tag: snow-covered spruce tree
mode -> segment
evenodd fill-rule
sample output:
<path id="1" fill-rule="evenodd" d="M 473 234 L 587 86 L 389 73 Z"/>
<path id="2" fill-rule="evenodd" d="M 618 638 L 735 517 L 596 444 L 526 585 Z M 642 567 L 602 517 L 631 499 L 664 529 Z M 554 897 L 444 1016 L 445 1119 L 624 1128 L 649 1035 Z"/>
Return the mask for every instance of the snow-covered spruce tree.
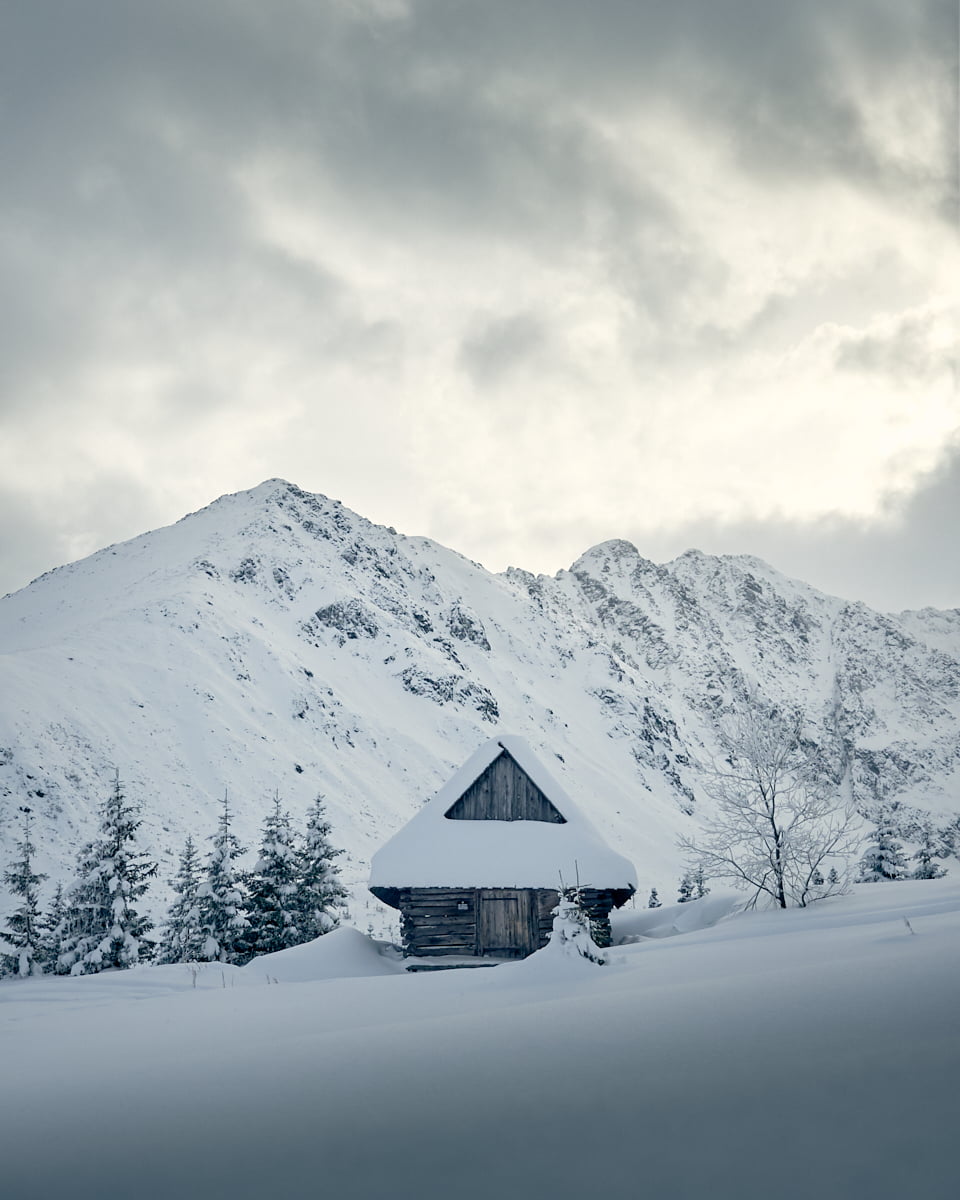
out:
<path id="1" fill-rule="evenodd" d="M 68 914 L 63 884 L 58 882 L 48 910 L 41 918 L 41 931 L 39 959 L 44 972 L 55 973 L 61 950 L 61 941 Z"/>
<path id="2" fill-rule="evenodd" d="M 142 823 L 135 808 L 125 798 L 117 770 L 112 792 L 100 808 L 100 837 L 82 849 L 79 856 L 77 878 L 66 897 L 68 913 L 64 924 L 58 970 L 79 974 L 95 973 L 110 968 L 128 968 L 152 956 L 153 942 L 145 937 L 153 923 L 136 909 L 137 904 L 148 889 L 148 880 L 156 874 L 158 866 L 137 848 L 137 833 Z"/>
<path id="3" fill-rule="evenodd" d="M 339 924 L 340 916 L 346 907 L 347 893 L 339 878 L 339 867 L 335 860 L 344 852 L 333 847 L 330 841 L 331 826 L 327 819 L 322 795 L 317 797 L 307 810 L 305 833 L 298 850 L 298 881 L 297 904 L 300 911 L 299 925 L 304 941 L 312 940 L 328 932 Z"/>
<path id="4" fill-rule="evenodd" d="M 901 841 L 897 841 L 897 826 L 895 805 L 876 808 L 872 817 L 877 827 L 867 835 L 868 846 L 860 861 L 856 883 L 904 880 L 909 872 Z"/>
<path id="5" fill-rule="evenodd" d="M 754 697 L 751 713 L 720 732 L 722 757 L 709 771 L 705 786 L 714 801 L 717 815 L 705 824 L 700 837 L 682 839 L 681 846 L 699 860 L 709 876 L 751 891 L 750 908 L 766 896 L 776 907 L 801 906 L 844 889 L 846 861 L 857 845 L 854 814 L 836 797 L 834 784 L 823 775 L 803 736 L 802 714 L 782 711 Z M 815 887 L 812 880 L 829 864 L 837 864 L 837 883 Z"/>
<path id="6" fill-rule="evenodd" d="M 97 933 L 102 937 L 105 926 L 106 911 L 97 870 L 98 863 L 93 842 L 88 842 L 77 853 L 74 878 L 64 893 L 64 916 L 59 926 L 53 933 L 53 941 L 56 947 L 55 971 L 59 974 L 86 973 L 80 959 L 99 941 Z"/>
<path id="7" fill-rule="evenodd" d="M 649 908 L 654 908 L 661 907 L 662 903 L 659 899 L 656 887 L 653 887 L 650 893 L 647 906 Z"/>
<path id="8" fill-rule="evenodd" d="M 694 885 L 692 877 L 692 871 L 687 870 L 681 878 L 678 884 L 678 903 L 686 903 L 694 899 Z"/>
<path id="9" fill-rule="evenodd" d="M 169 908 L 157 952 L 157 962 L 163 964 L 199 961 L 203 955 L 205 936 L 201 927 L 201 907 L 198 891 L 200 885 L 201 869 L 199 855 L 192 838 L 188 836 L 181 854 L 177 875 L 170 881 L 175 897 Z"/>
<path id="10" fill-rule="evenodd" d="M 200 961 L 217 961 L 223 963 L 238 963 L 248 956 L 247 933 L 248 924 L 244 912 L 245 895 L 241 873 L 234 866 L 235 860 L 245 852 L 231 829 L 231 814 L 226 793 L 216 833 L 210 838 L 213 844 L 205 865 L 204 876 L 196 891 L 200 904 L 200 926 L 202 937 Z"/>
<path id="11" fill-rule="evenodd" d="M 942 857 L 955 856 L 960 857 L 960 814 L 949 820 L 942 826 L 937 829 L 937 835 L 939 843 L 938 855 Z"/>
<path id="12" fill-rule="evenodd" d="M 935 860 L 942 853 L 943 847 L 931 818 L 926 814 L 919 824 L 916 834 L 919 847 L 912 857 L 917 864 L 912 874 L 913 879 L 932 879 L 944 877 L 948 872 Z"/>
<path id="13" fill-rule="evenodd" d="M 299 857 L 289 813 L 281 810 L 279 796 L 275 796 L 272 810 L 265 818 L 259 857 L 253 869 L 246 877 L 247 897 L 245 912 L 248 922 L 247 942 L 250 956 L 273 953 L 305 941 L 300 925 L 301 913 L 298 896 L 300 880 Z"/>
<path id="14" fill-rule="evenodd" d="M 15 952 L 2 956 L 2 973 L 25 977 L 43 973 L 43 931 L 39 908 L 38 887 L 47 876 L 34 872 L 33 865 L 36 850 L 31 841 L 31 809 L 21 806 L 22 822 L 22 836 L 17 845 L 18 857 L 3 875 L 4 884 L 14 896 L 19 897 L 20 902 L 8 919 L 6 928 L 0 934 Z"/>

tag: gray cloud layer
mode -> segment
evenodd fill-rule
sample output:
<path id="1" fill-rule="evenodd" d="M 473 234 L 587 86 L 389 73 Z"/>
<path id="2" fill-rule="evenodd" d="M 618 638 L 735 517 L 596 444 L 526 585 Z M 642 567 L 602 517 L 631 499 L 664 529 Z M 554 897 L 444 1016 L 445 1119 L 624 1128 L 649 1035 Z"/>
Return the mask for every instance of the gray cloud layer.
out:
<path id="1" fill-rule="evenodd" d="M 584 546 L 569 543 L 576 516 L 559 495 L 579 491 L 585 541 L 631 532 L 631 512 L 664 511 L 641 528 L 723 528 L 755 547 L 777 506 L 821 545 L 840 537 L 823 513 L 882 506 L 893 454 L 856 416 L 832 438 L 864 446 L 857 495 L 804 500 L 798 490 L 766 504 L 741 492 L 742 466 L 715 480 L 700 458 L 710 449 L 684 446 L 685 432 L 725 415 L 764 460 L 769 388 L 786 397 L 795 379 L 877 381 L 894 421 L 911 387 L 940 388 L 948 352 L 932 295 L 936 242 L 954 246 L 957 6 L 950 2 L 713 0 L 481 3 L 448 0 L 161 4 L 39 2 L 7 7 L 0 19 L 0 131 L 4 168 L 0 197 L 0 410 L 4 424 L 4 586 L 268 475 L 285 474 L 388 522 L 430 532 L 487 561 L 559 566 Z M 949 401 L 939 400 L 905 441 L 910 478 L 919 485 L 951 442 Z M 462 483 L 507 458 L 498 502 Z M 839 325 L 832 341 L 811 335 L 824 321 Z M 655 467 L 675 451 L 678 465 L 659 480 Z"/>

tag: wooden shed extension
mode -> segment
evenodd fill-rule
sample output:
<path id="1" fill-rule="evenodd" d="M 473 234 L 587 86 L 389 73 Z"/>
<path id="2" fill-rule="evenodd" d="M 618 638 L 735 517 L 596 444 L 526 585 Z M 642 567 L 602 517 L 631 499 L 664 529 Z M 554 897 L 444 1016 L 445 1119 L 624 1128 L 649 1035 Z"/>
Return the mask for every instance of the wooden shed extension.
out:
<path id="1" fill-rule="evenodd" d="M 400 910 L 404 953 L 420 957 L 522 958 L 547 944 L 561 879 L 568 887 L 578 881 L 598 945 L 610 944 L 609 911 L 625 902 L 637 887 L 632 866 L 608 846 L 520 738 L 501 737 L 483 745 L 440 792 L 374 856 L 370 890 L 382 901 Z"/>

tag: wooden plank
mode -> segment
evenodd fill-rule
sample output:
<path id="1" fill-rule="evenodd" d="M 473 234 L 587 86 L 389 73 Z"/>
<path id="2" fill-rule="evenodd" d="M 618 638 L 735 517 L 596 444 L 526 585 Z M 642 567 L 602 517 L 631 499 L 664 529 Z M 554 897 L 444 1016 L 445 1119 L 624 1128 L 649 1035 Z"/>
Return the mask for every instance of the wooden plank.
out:
<path id="1" fill-rule="evenodd" d="M 471 938 L 465 939 L 431 935 L 424 935 L 410 939 L 408 943 L 409 947 L 418 946 L 430 946 L 435 947 L 442 946 L 466 948 L 464 952 L 473 953 L 475 948 L 475 941 Z"/>
<path id="2" fill-rule="evenodd" d="M 476 926 L 472 924 L 468 926 L 453 926 L 438 924 L 412 924 L 404 927 L 404 934 L 408 937 L 431 936 L 442 936 L 466 940 L 472 940 L 476 938 Z"/>
<path id="3" fill-rule="evenodd" d="M 411 948 L 406 951 L 408 956 L 417 957 L 434 957 L 439 958 L 445 956 L 471 957 L 475 956 L 472 948 L 465 948 L 461 950 L 454 948 L 421 947 L 415 948 Z"/>
<path id="4" fill-rule="evenodd" d="M 476 923 L 476 915 L 467 913 L 455 917 L 449 914 L 406 914 L 403 919 L 414 925 L 441 925 L 447 927 L 460 928 L 473 927 Z"/>
<path id="5" fill-rule="evenodd" d="M 441 916 L 456 919 L 472 918 L 476 913 L 472 906 L 461 909 L 455 904 L 443 906 L 435 905 L 414 906 L 414 905 L 406 906 L 403 911 L 408 914 L 423 916 Z"/>
<path id="6" fill-rule="evenodd" d="M 474 889 L 462 887 L 453 887 L 443 888 L 435 887 L 433 888 L 408 888 L 402 889 L 401 894 L 407 899 L 413 899 L 420 897 L 448 898 L 471 894 Z"/>
<path id="7" fill-rule="evenodd" d="M 413 938 L 409 939 L 410 943 L 429 945 L 456 945 L 469 946 L 472 948 L 475 944 L 474 938 L 470 937 L 453 937 L 443 934 L 422 933 Z"/>
<path id="8" fill-rule="evenodd" d="M 421 922 L 436 922 L 456 924 L 475 924 L 476 913 L 467 912 L 433 911 L 427 912 L 415 910 L 408 910 L 402 919 Z"/>
<path id="9" fill-rule="evenodd" d="M 404 923 L 403 929 L 413 932 L 419 931 L 435 933 L 444 932 L 463 937 L 473 936 L 476 929 L 476 922 L 455 925 L 438 921 L 424 922 L 409 921 Z"/>

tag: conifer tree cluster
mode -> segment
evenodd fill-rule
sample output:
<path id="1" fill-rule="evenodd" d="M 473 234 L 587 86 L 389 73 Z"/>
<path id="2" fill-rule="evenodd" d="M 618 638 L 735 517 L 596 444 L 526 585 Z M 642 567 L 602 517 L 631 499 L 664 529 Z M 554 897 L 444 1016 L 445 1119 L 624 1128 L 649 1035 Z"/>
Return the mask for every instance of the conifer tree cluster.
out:
<path id="1" fill-rule="evenodd" d="M 941 826 L 936 825 L 930 812 L 895 801 L 881 799 L 865 814 L 877 827 L 867 835 L 868 848 L 860 860 L 856 883 L 912 879 L 923 880 L 940 878 L 948 874 L 941 861 L 959 850 L 960 818 L 954 818 Z M 917 848 L 909 858 L 903 846 L 904 841 L 915 844 Z M 917 865 L 911 869 L 910 860 Z"/>
<path id="2" fill-rule="evenodd" d="M 226 797 L 204 870 L 199 871 L 191 839 L 182 854 L 178 875 L 173 884 L 176 897 L 168 913 L 161 944 L 161 962 L 199 961 L 242 964 L 254 957 L 308 942 L 336 927 L 347 898 L 335 859 L 342 853 L 329 842 L 330 826 L 326 820 L 322 797 L 318 797 L 308 809 L 304 836 L 297 836 L 289 813 L 282 810 L 278 796 L 265 818 L 258 857 L 251 871 L 242 871 L 235 862 L 245 851 L 231 830 L 231 815 Z"/>
<path id="3" fill-rule="evenodd" d="M 307 809 L 304 834 L 297 835 L 277 796 L 264 822 L 260 851 L 252 870 L 245 871 L 237 861 L 245 852 L 232 829 L 232 815 L 226 795 L 204 862 L 192 837 L 186 839 L 175 878 L 170 881 L 174 896 L 157 944 L 149 935 L 153 925 L 141 905 L 158 865 L 138 848 L 139 812 L 126 798 L 117 772 L 111 792 L 100 807 L 98 836 L 80 849 L 72 882 L 57 884 L 47 913 L 40 913 L 39 888 L 46 877 L 35 870 L 36 849 L 32 841 L 30 808 L 21 808 L 22 831 L 13 862 L 2 872 L 2 883 L 18 903 L 0 925 L 0 975 L 83 974 L 128 967 L 154 959 L 159 963 L 206 962 L 241 964 L 256 956 L 310 941 L 336 927 L 347 900 L 336 860 L 342 852 L 332 846 L 322 796 Z"/>
<path id="4" fill-rule="evenodd" d="M 687 870 L 681 878 L 678 885 L 678 903 L 684 903 L 703 898 L 711 891 L 706 885 L 706 878 L 702 864 Z"/>

